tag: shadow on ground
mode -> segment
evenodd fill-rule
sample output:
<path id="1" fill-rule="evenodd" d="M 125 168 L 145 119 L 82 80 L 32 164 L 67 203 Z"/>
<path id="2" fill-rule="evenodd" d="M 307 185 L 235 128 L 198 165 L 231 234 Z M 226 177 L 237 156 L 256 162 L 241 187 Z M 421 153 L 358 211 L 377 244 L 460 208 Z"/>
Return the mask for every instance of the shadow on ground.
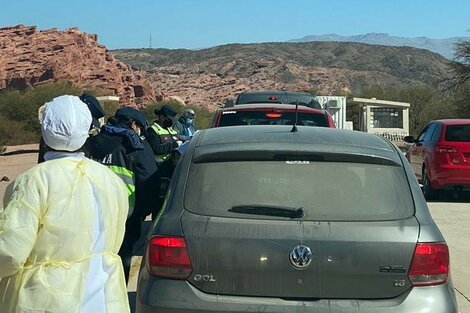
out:
<path id="1" fill-rule="evenodd" d="M 2 156 L 20 155 L 21 154 L 38 153 L 38 150 L 36 149 L 25 149 L 23 150 L 17 150 L 8 152 L 4 152 L 0 154 Z"/>
<path id="2" fill-rule="evenodd" d="M 466 191 L 440 191 L 437 196 L 435 200 L 428 200 L 428 202 L 436 202 L 440 203 L 444 202 L 455 203 L 470 203 L 470 192 Z"/>
<path id="3" fill-rule="evenodd" d="M 136 285 L 138 273 L 138 268 L 140 268 L 140 264 L 141 258 L 144 255 L 146 247 L 147 237 L 149 231 L 152 225 L 152 221 L 148 219 L 142 223 L 141 234 L 140 238 L 134 245 L 133 257 L 133 261 L 137 261 L 135 267 L 131 268 L 131 276 L 128 287 L 128 296 L 131 313 L 134 313 L 136 309 Z"/>
<path id="4" fill-rule="evenodd" d="M 128 292 L 128 294 L 129 304 L 131 309 L 131 313 L 135 313 L 136 303 L 136 292 Z"/>

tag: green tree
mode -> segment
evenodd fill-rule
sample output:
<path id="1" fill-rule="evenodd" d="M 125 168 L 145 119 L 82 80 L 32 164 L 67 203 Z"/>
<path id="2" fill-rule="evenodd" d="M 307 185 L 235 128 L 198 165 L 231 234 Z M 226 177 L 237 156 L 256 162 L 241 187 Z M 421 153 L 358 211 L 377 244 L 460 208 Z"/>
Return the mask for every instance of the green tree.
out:
<path id="1" fill-rule="evenodd" d="M 455 46 L 454 54 L 455 58 L 451 63 L 452 73 L 452 77 L 450 81 L 450 88 L 453 93 L 453 105 L 457 114 L 457 117 L 464 118 L 470 118 L 470 41 L 459 41 Z"/>
<path id="2" fill-rule="evenodd" d="M 455 117 L 461 118 L 465 118 L 469 119 L 470 117 L 470 83 L 467 83 L 462 85 L 455 89 L 452 95 L 452 104 L 454 108 L 455 114 L 456 112 Z"/>
<path id="3" fill-rule="evenodd" d="M 460 41 L 455 44 L 455 48 L 454 53 L 455 59 L 451 62 L 452 72 L 451 87 L 457 88 L 470 83 L 470 41 Z"/>

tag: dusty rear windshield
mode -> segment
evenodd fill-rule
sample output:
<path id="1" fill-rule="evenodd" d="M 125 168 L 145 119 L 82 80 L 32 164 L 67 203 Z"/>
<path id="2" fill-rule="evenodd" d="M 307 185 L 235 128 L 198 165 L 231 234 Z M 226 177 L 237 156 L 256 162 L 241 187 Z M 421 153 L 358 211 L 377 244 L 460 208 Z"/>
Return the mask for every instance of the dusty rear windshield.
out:
<path id="1" fill-rule="evenodd" d="M 223 111 L 220 117 L 219 127 L 227 126 L 248 125 L 293 125 L 295 120 L 295 112 L 284 112 L 262 111 Z M 297 119 L 297 125 L 308 126 L 313 126 L 328 127 L 328 122 L 325 114 L 321 113 L 300 113 L 299 111 Z"/>
<path id="2" fill-rule="evenodd" d="M 461 142 L 470 142 L 470 125 L 448 125 L 450 126 L 446 126 L 445 139 L 446 141 Z"/>
<path id="3" fill-rule="evenodd" d="M 316 108 L 320 109 L 322 107 L 318 102 L 313 95 L 307 94 L 285 93 L 247 93 L 245 94 L 241 94 L 237 99 L 236 104 L 242 104 L 265 103 L 273 103 L 296 104 Z"/>
<path id="4" fill-rule="evenodd" d="M 285 219 L 285 217 L 264 216 L 234 213 L 229 211 L 232 207 L 248 205 L 300 208 L 304 209 L 304 216 L 299 220 L 322 221 L 371 221 L 405 219 L 414 215 L 414 205 L 407 180 L 403 168 L 396 166 L 357 163 L 298 161 L 244 161 L 237 162 L 195 163 L 191 167 L 185 193 L 185 208 L 194 213 L 213 216 L 264 219 Z"/>

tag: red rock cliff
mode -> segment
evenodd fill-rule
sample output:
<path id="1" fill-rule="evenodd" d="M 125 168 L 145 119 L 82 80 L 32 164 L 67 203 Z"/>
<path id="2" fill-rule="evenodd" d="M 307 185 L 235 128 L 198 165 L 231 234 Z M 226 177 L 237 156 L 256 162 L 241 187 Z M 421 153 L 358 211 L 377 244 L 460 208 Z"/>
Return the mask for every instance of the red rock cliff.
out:
<path id="1" fill-rule="evenodd" d="M 97 36 L 81 32 L 76 28 L 60 31 L 53 29 L 38 31 L 35 26 L 19 26 L 0 28 L 0 89 L 9 88 L 19 89 L 47 81 L 68 81 L 81 88 L 92 87 L 109 92 L 109 94 L 119 96 L 121 103 L 139 106 L 148 102 L 161 99 L 162 95 L 156 91 L 155 85 L 144 78 L 142 73 L 134 71 L 127 65 L 116 59 L 104 46 L 97 43 Z"/>

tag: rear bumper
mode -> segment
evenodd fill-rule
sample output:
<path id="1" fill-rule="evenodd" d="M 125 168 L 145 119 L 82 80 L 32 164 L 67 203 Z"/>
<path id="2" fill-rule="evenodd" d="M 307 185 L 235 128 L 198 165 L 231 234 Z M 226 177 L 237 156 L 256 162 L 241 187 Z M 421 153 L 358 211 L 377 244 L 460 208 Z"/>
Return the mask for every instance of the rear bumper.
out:
<path id="1" fill-rule="evenodd" d="M 136 313 L 167 313 L 238 312 L 267 312 L 286 313 L 301 312 L 324 313 L 347 313 L 351 312 L 372 313 L 414 313 L 418 312 L 439 313 L 457 313 L 458 309 L 453 288 L 449 285 L 414 288 L 398 297 L 393 299 L 381 300 L 323 300 L 311 301 L 283 300 L 278 298 L 221 296 L 201 292 L 185 281 L 150 278 L 145 272 L 139 280 L 137 295 L 137 308 Z"/>
<path id="2" fill-rule="evenodd" d="M 466 165 L 462 166 L 447 165 L 439 167 L 435 172 L 432 181 L 432 187 L 436 189 L 451 189 L 455 186 L 461 186 L 465 189 L 470 189 L 470 166 Z"/>

